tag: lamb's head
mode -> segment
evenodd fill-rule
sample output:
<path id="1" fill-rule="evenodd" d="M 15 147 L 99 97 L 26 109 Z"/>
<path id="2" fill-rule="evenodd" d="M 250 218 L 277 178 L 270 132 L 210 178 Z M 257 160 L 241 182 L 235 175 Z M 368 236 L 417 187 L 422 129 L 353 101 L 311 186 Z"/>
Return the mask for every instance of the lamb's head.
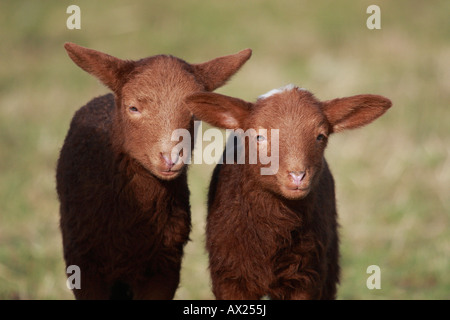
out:
<path id="1" fill-rule="evenodd" d="M 261 156 L 257 157 L 257 163 L 253 165 L 246 163 L 245 168 L 251 172 L 251 176 L 258 186 L 289 199 L 300 199 L 306 197 L 317 183 L 324 163 L 324 152 L 330 134 L 343 130 L 360 127 L 371 122 L 383 114 L 392 105 L 389 99 L 376 95 L 361 95 L 321 102 L 315 96 L 307 90 L 291 85 L 282 88 L 273 90 L 259 97 L 256 103 L 249 103 L 242 100 L 213 93 L 197 93 L 187 98 L 188 106 L 197 117 L 219 127 L 233 129 L 240 128 L 247 133 L 251 127 L 254 131 L 253 136 L 249 134 L 249 139 L 245 144 L 248 153 L 253 141 L 257 147 L 258 154 L 273 156 L 271 161 L 278 161 L 277 166 L 262 160 Z M 262 168 L 267 170 L 263 175 Z"/>
<path id="2" fill-rule="evenodd" d="M 193 138 L 193 116 L 191 112 L 185 105 L 184 98 L 196 92 L 212 91 L 223 85 L 251 56 L 251 50 L 247 49 L 236 54 L 217 58 L 207 62 L 198 64 L 190 64 L 176 57 L 165 55 L 158 55 L 135 61 L 123 60 L 98 51 L 86 48 L 70 43 L 66 43 L 65 47 L 69 55 L 76 64 L 89 73 L 96 77 L 114 92 L 116 100 L 113 121 L 113 139 L 112 143 L 115 148 L 124 152 L 134 159 L 144 168 L 159 178 L 166 180 L 174 179 L 183 171 L 187 154 L 174 152 L 174 147 L 180 141 L 172 141 L 172 133 L 177 129 L 186 129 L 190 131 Z"/>

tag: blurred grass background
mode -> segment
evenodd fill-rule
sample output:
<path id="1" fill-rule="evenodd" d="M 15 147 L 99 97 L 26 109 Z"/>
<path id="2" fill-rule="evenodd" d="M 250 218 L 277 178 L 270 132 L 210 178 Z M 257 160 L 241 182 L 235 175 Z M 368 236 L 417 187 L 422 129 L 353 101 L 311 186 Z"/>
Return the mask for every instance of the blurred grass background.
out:
<path id="1" fill-rule="evenodd" d="M 71 119 L 75 111 L 92 98 L 107 92 L 96 80 L 77 67 L 66 55 L 62 43 L 70 41 L 123 58 L 136 59 L 160 53 L 168 53 L 194 63 L 233 53 L 248 47 L 253 49 L 253 57 L 228 85 L 217 91 L 250 100 L 271 89 L 290 83 L 306 87 L 322 100 L 362 93 L 382 94 L 392 99 L 394 106 L 387 114 L 366 128 L 337 135 L 331 138 L 326 154 L 336 180 L 341 229 L 342 276 L 338 299 L 450 299 L 450 142 L 450 19 L 450 2 L 446 0 L 426 2 L 417 0 L 307 1 L 291 0 L 203 1 L 187 0 L 181 1 L 145 0 L 119 1 L 21 1 L 1 0 L 0 8 L 0 299 L 73 299 L 72 293 L 67 289 L 58 222 L 58 203 L 55 190 L 55 164 Z M 193 223 L 192 241 L 186 247 L 180 287 L 176 299 L 212 299 L 204 243 L 206 191 L 213 166 L 192 164 L 190 171 Z M 381 7 L 381 30 L 368 30 L 366 7 L 375 3 Z M 68 30 L 66 9 L 72 3 L 81 7 L 81 30 Z M 368 290 L 366 268 L 373 263 L 381 268 L 381 290 Z"/>

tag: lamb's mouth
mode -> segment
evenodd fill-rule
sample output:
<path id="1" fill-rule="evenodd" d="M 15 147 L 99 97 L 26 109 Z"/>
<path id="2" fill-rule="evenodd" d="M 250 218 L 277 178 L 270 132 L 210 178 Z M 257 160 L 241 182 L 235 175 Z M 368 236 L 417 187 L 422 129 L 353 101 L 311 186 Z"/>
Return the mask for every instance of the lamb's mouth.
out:
<path id="1" fill-rule="evenodd" d="M 306 187 L 301 186 L 303 187 L 298 186 L 294 188 L 283 185 L 281 185 L 281 193 L 285 198 L 293 200 L 297 200 L 301 199 L 305 197 L 310 193 L 311 187 L 310 186 Z"/>
<path id="2" fill-rule="evenodd" d="M 309 186 L 307 187 L 300 188 L 300 186 L 294 187 L 296 188 L 292 188 L 284 186 L 282 187 L 290 192 L 305 192 L 310 190 L 311 188 Z"/>
<path id="3" fill-rule="evenodd" d="M 177 175 L 182 170 L 166 170 L 164 171 L 159 171 L 160 174 L 164 176 L 171 177 Z"/>

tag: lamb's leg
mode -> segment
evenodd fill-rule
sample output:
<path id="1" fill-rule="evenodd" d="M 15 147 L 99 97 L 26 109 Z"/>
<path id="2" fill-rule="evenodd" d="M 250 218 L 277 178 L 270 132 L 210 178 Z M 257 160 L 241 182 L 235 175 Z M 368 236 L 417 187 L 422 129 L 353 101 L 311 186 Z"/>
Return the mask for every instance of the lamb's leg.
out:
<path id="1" fill-rule="evenodd" d="M 81 288 L 79 289 L 74 288 L 72 290 L 76 299 L 79 300 L 106 300 L 110 299 L 110 291 L 108 286 L 98 274 L 91 274 L 85 271 L 81 267 Z"/>
<path id="2" fill-rule="evenodd" d="M 213 280 L 213 292 L 217 300 L 257 300 L 261 298 L 263 294 L 255 293 L 257 292 L 252 292 L 246 284 L 240 281 L 234 280 Z"/>
<path id="3" fill-rule="evenodd" d="M 316 299 L 312 294 L 306 291 L 300 290 L 291 293 L 284 297 L 285 300 L 309 300 Z"/>
<path id="4" fill-rule="evenodd" d="M 321 299 L 322 293 L 322 289 L 320 283 L 312 282 L 307 285 L 301 286 L 298 278 L 295 278 L 290 281 L 280 283 L 276 286 L 272 286 L 269 295 L 271 299 L 278 300 L 314 300 Z"/>
<path id="5" fill-rule="evenodd" d="M 153 275 L 145 280 L 135 285 L 133 292 L 134 294 L 134 299 L 143 300 L 170 300 L 174 297 L 176 290 L 178 287 L 180 278 L 179 273 L 174 272 L 170 274 L 157 274 Z"/>

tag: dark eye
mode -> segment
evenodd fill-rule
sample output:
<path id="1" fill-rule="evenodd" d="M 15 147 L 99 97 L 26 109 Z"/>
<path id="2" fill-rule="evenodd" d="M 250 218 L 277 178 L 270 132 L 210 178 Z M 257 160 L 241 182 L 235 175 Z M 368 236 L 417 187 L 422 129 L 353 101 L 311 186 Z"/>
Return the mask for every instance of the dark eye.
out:
<path id="1" fill-rule="evenodd" d="M 258 142 L 262 142 L 266 140 L 266 138 L 262 135 L 258 135 L 256 139 L 257 139 Z"/>
<path id="2" fill-rule="evenodd" d="M 139 111 L 136 107 L 132 106 L 130 106 L 129 109 L 130 112 L 133 113 L 139 113 Z"/>
<path id="3" fill-rule="evenodd" d="M 326 136 L 322 134 L 319 134 L 316 139 L 318 141 L 324 141 L 326 138 Z"/>

